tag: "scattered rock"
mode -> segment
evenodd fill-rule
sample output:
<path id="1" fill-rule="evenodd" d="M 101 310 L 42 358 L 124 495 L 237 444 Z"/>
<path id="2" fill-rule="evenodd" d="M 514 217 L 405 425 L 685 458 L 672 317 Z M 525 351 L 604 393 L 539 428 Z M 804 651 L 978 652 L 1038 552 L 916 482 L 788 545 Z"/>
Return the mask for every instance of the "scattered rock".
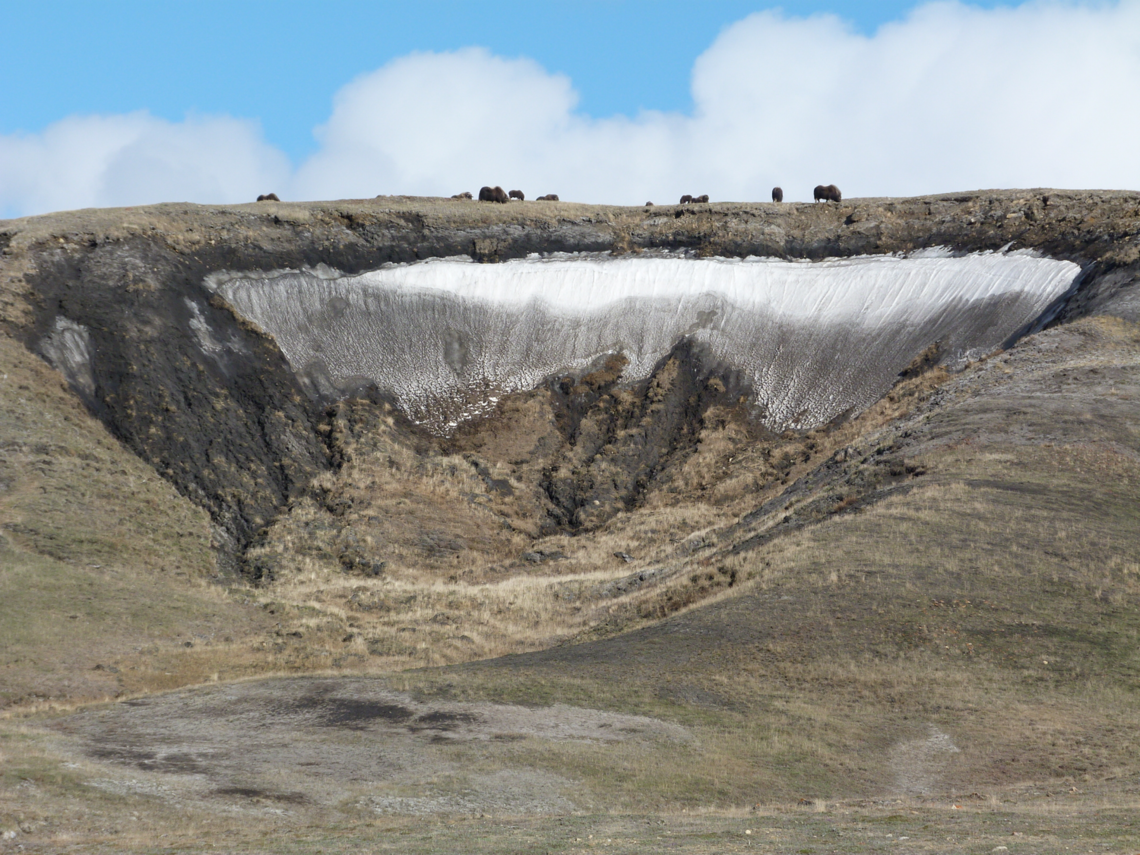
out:
<path id="1" fill-rule="evenodd" d="M 525 552 L 521 555 L 521 559 L 535 563 L 541 563 L 553 560 L 564 560 L 567 556 L 560 551 L 554 551 L 539 550 Z"/>

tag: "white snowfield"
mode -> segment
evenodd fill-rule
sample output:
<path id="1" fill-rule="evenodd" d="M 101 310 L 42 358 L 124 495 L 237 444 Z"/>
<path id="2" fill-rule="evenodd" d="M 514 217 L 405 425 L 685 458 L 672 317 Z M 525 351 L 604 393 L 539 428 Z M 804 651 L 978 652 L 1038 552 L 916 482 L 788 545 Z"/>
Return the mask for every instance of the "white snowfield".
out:
<path id="1" fill-rule="evenodd" d="M 372 382 L 392 394 L 411 417 L 440 432 L 490 408 L 503 393 L 531 389 L 554 377 L 584 370 L 615 352 L 630 359 L 623 382 L 639 382 L 685 336 L 697 342 L 710 363 L 735 370 L 748 382 L 760 417 L 773 429 L 815 427 L 846 411 L 859 411 L 877 400 L 930 344 L 940 341 L 944 359 L 960 361 L 988 354 L 1035 323 L 1076 281 L 1078 265 L 1022 252 L 984 253 L 955 257 L 941 250 L 907 256 L 872 256 L 814 262 L 757 258 L 737 259 L 655 256 L 561 255 L 480 265 L 466 258 L 429 260 L 346 277 L 328 269 L 217 276 L 209 283 L 243 315 L 274 337 L 303 383 L 314 395 L 337 396 Z"/>

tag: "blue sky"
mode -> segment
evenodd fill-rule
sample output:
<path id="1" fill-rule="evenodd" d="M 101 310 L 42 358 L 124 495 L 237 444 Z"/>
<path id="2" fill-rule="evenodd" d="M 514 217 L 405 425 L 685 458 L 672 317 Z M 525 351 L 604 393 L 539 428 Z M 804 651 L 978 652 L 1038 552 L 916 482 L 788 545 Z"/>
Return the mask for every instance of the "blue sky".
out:
<path id="1" fill-rule="evenodd" d="M 595 202 L 628 173 L 620 158 L 593 157 L 594 165 L 617 171 L 611 181 L 585 182 L 564 164 L 592 147 L 639 161 L 645 195 L 702 189 L 716 196 L 755 197 L 767 182 L 818 184 L 796 154 L 814 158 L 825 178 L 873 196 L 970 189 L 969 183 L 1004 185 L 1094 181 L 1121 187 L 1140 179 L 1115 148 L 1043 146 L 1039 182 L 1017 155 L 1012 130 L 992 108 L 1002 100 L 1040 131 L 1065 113 L 1096 107 L 1074 86 L 1044 97 L 1093 56 L 1114 78 L 1102 84 L 1135 105 L 1132 75 L 1140 59 L 1140 4 L 1135 0 L 1112 2 L 945 3 L 704 0 L 553 0 L 549 2 L 405 2 L 218 0 L 81 3 L 49 0 L 6 4 L 0 81 L 0 217 L 34 213 L 57 206 L 161 201 L 160 191 L 199 201 L 238 201 L 253 188 L 233 183 L 242 168 L 299 198 L 352 191 L 329 167 L 334 153 L 388 166 L 368 174 L 376 192 L 441 193 L 514 177 L 476 174 L 476 164 L 519 165 L 517 181 L 576 182 Z M 879 109 L 900 121 L 907 151 L 879 159 L 890 140 L 866 141 L 870 126 L 854 127 L 880 171 L 902 162 L 911 177 L 888 180 L 848 174 L 859 161 L 841 139 L 830 150 L 820 139 L 844 130 L 831 121 L 784 121 L 801 103 L 842 119 L 849 104 L 853 119 Z M 948 167 L 943 181 L 926 179 L 913 149 L 925 138 L 905 117 L 924 90 L 960 111 L 943 130 L 924 113 L 930 146 L 971 157 L 977 168 Z M 442 109 L 461 110 L 463 104 L 437 95 L 462 88 L 490 114 L 500 104 L 515 111 L 496 116 L 515 159 L 499 161 L 476 117 L 449 124 Z M 1001 137 L 993 165 L 983 146 L 968 152 L 953 143 L 962 124 L 977 120 Z M 770 166 L 733 180 L 730 168 L 751 136 Z M 416 149 L 431 149 L 440 135 L 471 135 L 471 143 L 416 163 Z M 707 154 L 721 158 L 718 170 L 699 163 L 702 132 L 739 143 Z M 1120 165 L 1117 172 L 1056 168 L 1058 160 L 1076 158 Z M 546 115 L 544 132 L 525 130 L 535 113 Z M 574 138 L 579 146 L 559 153 L 559 142 Z M 732 118 L 733 97 L 749 113 Z M 236 162 L 210 167 L 229 150 Z M 369 112 L 398 109 L 382 122 Z"/>
<path id="2" fill-rule="evenodd" d="M 6 81 L 0 109 L 0 133 L 35 132 L 70 114 L 146 111 L 174 122 L 189 112 L 259 117 L 268 139 L 296 161 L 316 150 L 313 129 L 327 119 L 332 96 L 341 86 L 399 56 L 416 51 L 449 51 L 477 45 L 505 57 L 528 56 L 550 71 L 569 75 L 580 95 L 579 110 L 591 116 L 632 115 L 642 109 L 691 111 L 689 79 L 693 63 L 724 27 L 764 8 L 781 8 L 790 16 L 837 13 L 857 31 L 869 35 L 883 23 L 903 17 L 916 2 L 832 2 L 809 0 L 770 3 L 741 0 L 565 0 L 514 2 L 422 0 L 395 2 L 352 0 L 144 0 L 140 2 L 46 0 L 8 4 L 3 25 L 9 34 L 0 53 L 0 80 Z M 994 1 L 971 4 L 993 8 Z"/>

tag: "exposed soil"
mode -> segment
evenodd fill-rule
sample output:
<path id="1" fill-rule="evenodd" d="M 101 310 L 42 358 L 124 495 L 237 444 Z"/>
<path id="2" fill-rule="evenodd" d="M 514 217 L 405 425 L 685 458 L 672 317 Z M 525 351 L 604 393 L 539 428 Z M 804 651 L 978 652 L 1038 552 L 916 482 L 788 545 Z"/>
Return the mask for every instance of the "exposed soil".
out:
<path id="1" fill-rule="evenodd" d="M 143 208 L 77 211 L 0 223 L 0 326 L 39 354 L 51 353 L 62 323 L 86 329 L 90 368 L 66 372 L 74 389 L 117 437 L 214 518 L 220 554 L 227 562 L 237 558 L 260 531 L 330 463 L 318 430 L 319 408 L 305 396 L 274 343 L 236 318 L 205 287 L 206 276 L 218 270 L 250 271 L 324 265 L 353 274 L 385 263 L 464 254 L 488 262 L 552 251 L 636 251 L 648 248 L 690 249 L 707 255 L 818 258 L 946 246 L 962 251 L 1030 247 L 1088 268 L 1080 295 L 1064 309 L 1066 318 L 1105 311 L 1136 317 L 1135 281 L 1140 273 L 1140 197 L 1135 193 L 1028 190 L 956 194 L 908 199 L 855 199 L 836 205 L 726 203 L 646 209 L 539 203 L 503 206 L 451 200 L 398 197 L 305 204 L 267 202 L 237 206 L 162 205 Z M 600 475 L 584 461 L 574 461 L 548 479 L 555 520 L 573 526 L 588 521 Z M 610 463 L 621 472 L 616 498 L 624 501 L 662 448 Z M 673 415 L 643 436 L 648 443 L 670 442 L 682 424 Z M 629 403 L 622 418 L 635 420 L 648 403 Z M 584 438 L 613 428 L 586 422 Z"/>
<path id="2" fill-rule="evenodd" d="M 591 798 L 568 779 L 522 765 L 510 767 L 511 745 L 523 741 L 618 743 L 632 741 L 688 741 L 691 737 L 685 728 L 654 719 L 561 705 L 540 709 L 502 704 L 425 701 L 386 688 L 384 682 L 359 679 L 299 679 L 249 682 L 134 700 L 117 706 L 92 710 L 56 722 L 53 729 L 69 738 L 64 749 L 110 765 L 95 786 L 126 792 L 149 791 L 179 802 L 222 802 L 227 805 L 342 806 L 347 801 L 377 813 L 567 813 Z M 490 756 L 498 755 L 507 765 L 484 773 L 463 767 L 449 748 L 482 742 Z"/>

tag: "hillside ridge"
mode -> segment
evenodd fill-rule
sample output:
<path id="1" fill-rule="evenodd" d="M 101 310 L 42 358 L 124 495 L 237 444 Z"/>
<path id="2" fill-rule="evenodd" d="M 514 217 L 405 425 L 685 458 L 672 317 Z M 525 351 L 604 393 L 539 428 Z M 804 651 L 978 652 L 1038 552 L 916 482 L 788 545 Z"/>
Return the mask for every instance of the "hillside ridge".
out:
<path id="1" fill-rule="evenodd" d="M 961 252 L 1023 247 L 1076 262 L 1085 268 L 1078 295 L 1055 311 L 1064 319 L 1110 310 L 1121 317 L 1140 317 L 1134 282 L 1140 274 L 1140 194 L 1117 191 L 1008 190 L 897 199 L 855 199 L 835 204 L 722 203 L 647 207 L 594 206 L 563 202 L 526 202 L 498 205 L 461 200 L 405 197 L 306 203 L 266 202 L 226 206 L 179 204 L 67 212 L 0 222 L 0 328 L 41 356 L 78 351 L 85 366 L 72 372 L 56 357 L 72 387 L 113 434 L 213 517 L 222 554 L 235 555 L 318 473 L 329 470 L 330 452 L 316 429 L 324 416 L 293 376 L 273 341 L 243 322 L 203 284 L 213 272 L 327 267 L 347 274 L 422 258 L 465 255 L 487 263 L 539 252 L 634 252 L 648 248 L 682 249 L 703 255 L 817 258 L 907 251 L 940 245 Z M 203 344 L 187 333 L 193 327 L 217 331 L 205 363 L 196 358 Z"/>
<path id="2" fill-rule="evenodd" d="M 908 843 L 935 852 L 1086 849 L 1135 841 L 1140 800 L 1140 299 L 1140 193 L 1024 190 L 808 205 L 724 204 L 624 208 L 536 202 L 505 205 L 413 198 L 75 211 L 0 224 L 0 820 L 28 851 L 200 851 L 221 838 L 240 851 L 299 848 L 504 851 L 546 845 L 577 853 L 613 838 L 615 851 L 812 851 L 826 838 L 861 853 Z M 1028 333 L 985 357 L 948 362 L 934 340 L 873 404 L 808 430 L 769 430 L 744 404 L 740 378 L 685 336 L 633 383 L 620 352 L 497 400 L 492 411 L 441 437 L 422 429 L 375 385 L 319 401 L 300 385 L 276 341 L 220 300 L 205 280 L 220 271 L 364 271 L 392 261 L 456 254 L 489 263 L 550 251 L 631 254 L 656 247 L 705 257 L 761 254 L 810 259 L 936 247 L 959 253 L 1024 248 L 1081 265 L 1077 289 L 1047 308 Z"/>

